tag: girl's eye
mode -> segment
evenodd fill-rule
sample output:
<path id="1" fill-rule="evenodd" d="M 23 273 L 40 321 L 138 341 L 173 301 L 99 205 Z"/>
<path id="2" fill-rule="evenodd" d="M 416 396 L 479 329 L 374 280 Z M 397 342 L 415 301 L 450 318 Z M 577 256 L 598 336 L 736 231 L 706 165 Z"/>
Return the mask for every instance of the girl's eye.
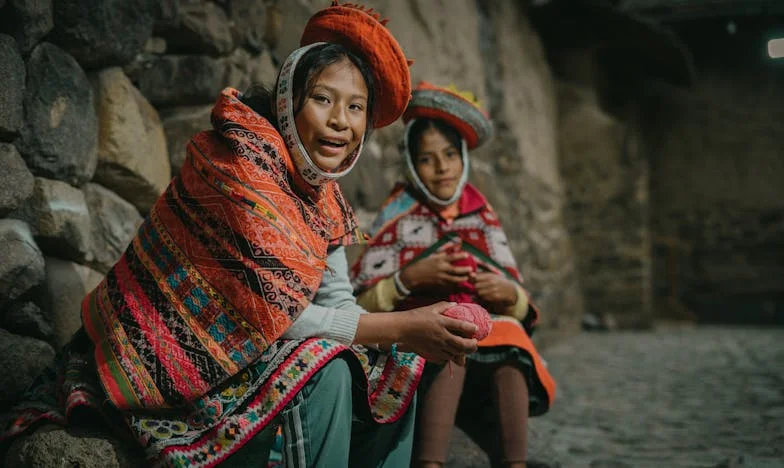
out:
<path id="1" fill-rule="evenodd" d="M 417 160 L 417 164 L 420 165 L 426 165 L 431 163 L 431 158 L 428 156 L 420 156 Z"/>
<path id="2" fill-rule="evenodd" d="M 319 102 L 329 102 L 329 98 L 327 96 L 319 94 L 320 95 L 315 95 L 314 94 L 313 99 Z"/>
<path id="3" fill-rule="evenodd" d="M 450 157 L 454 157 L 458 156 L 458 152 L 455 150 L 451 150 L 447 152 L 447 156 Z"/>
<path id="4" fill-rule="evenodd" d="M 352 110 L 357 111 L 364 111 L 364 106 L 360 104 L 352 104 L 348 107 Z"/>

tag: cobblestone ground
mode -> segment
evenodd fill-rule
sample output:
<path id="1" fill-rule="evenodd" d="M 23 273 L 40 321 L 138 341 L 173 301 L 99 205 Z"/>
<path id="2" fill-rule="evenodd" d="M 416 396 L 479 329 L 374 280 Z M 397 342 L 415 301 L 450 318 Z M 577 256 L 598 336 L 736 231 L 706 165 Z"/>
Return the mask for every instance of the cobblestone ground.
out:
<path id="1" fill-rule="evenodd" d="M 649 332 L 584 333 L 568 341 L 545 350 L 543 354 L 559 386 L 557 400 L 551 411 L 543 417 L 531 420 L 530 457 L 548 466 L 575 467 L 784 467 L 784 329 L 698 327 L 661 329 Z M 487 463 L 469 462 L 470 454 L 460 462 L 453 457 L 451 466 L 483 466 Z M 464 446 L 465 440 L 458 436 L 455 444 Z"/>

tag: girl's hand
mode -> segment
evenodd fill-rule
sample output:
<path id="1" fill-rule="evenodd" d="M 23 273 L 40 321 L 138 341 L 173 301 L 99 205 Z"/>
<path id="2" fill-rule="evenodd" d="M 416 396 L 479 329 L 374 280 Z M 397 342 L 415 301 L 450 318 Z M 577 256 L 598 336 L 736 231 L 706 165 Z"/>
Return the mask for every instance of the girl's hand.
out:
<path id="1" fill-rule="evenodd" d="M 452 361 L 459 365 L 464 365 L 466 356 L 476 351 L 478 342 L 472 338 L 478 329 L 474 324 L 441 315 L 453 304 L 441 302 L 434 305 L 397 313 L 405 325 L 399 341 L 399 349 L 416 353 L 430 361 L 437 362 Z"/>
<path id="2" fill-rule="evenodd" d="M 518 300 L 516 284 L 511 281 L 498 274 L 487 272 L 477 272 L 474 279 L 474 284 L 478 296 L 484 301 L 497 307 L 508 307 L 515 304 Z"/>
<path id="3" fill-rule="evenodd" d="M 433 254 L 402 269 L 400 273 L 400 279 L 405 287 L 413 291 L 418 290 L 438 288 L 445 288 L 452 289 L 459 283 L 469 280 L 472 276 L 472 268 L 468 266 L 454 266 L 454 262 L 467 258 L 469 254 L 463 251 L 451 252 L 442 251 Z"/>

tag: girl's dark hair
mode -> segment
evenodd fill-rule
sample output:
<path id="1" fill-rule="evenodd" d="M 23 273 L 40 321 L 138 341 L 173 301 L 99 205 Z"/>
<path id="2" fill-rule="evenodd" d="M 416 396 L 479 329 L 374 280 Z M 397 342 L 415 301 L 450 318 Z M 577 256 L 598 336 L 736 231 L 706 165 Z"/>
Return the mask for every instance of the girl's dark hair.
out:
<path id="1" fill-rule="evenodd" d="M 434 129 L 441 133 L 447 140 L 451 144 L 460 152 L 461 146 L 461 135 L 454 127 L 441 120 L 426 118 L 419 118 L 414 121 L 409 131 L 408 138 L 408 150 L 415 164 L 418 160 L 422 135 L 429 129 Z"/>
<path id="2" fill-rule="evenodd" d="M 321 73 L 329 66 L 347 58 L 360 72 L 368 89 L 367 114 L 368 118 L 367 135 L 372 130 L 373 114 L 375 102 L 375 79 L 369 66 L 362 58 L 352 52 L 343 45 L 330 43 L 313 47 L 299 59 L 293 78 L 293 89 L 294 115 L 298 114 Z M 274 91 L 262 85 L 253 85 L 242 94 L 240 101 L 247 105 L 256 112 L 270 121 L 273 125 L 277 126 L 277 122 L 273 117 Z"/>

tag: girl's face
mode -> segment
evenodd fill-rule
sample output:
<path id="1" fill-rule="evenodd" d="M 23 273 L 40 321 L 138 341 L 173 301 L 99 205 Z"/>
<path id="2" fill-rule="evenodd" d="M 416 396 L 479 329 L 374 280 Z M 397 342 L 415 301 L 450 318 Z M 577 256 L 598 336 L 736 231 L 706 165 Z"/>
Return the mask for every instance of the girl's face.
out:
<path id="1" fill-rule="evenodd" d="M 464 168 L 460 151 L 437 129 L 430 127 L 423 132 L 419 142 L 418 154 L 415 158 L 415 168 L 419 177 L 430 193 L 440 199 L 447 200 L 455 194 Z"/>
<path id="2" fill-rule="evenodd" d="M 345 58 L 326 67 L 318 76 L 313 87 L 305 98 L 301 109 L 295 117 L 296 128 L 301 141 L 313 162 L 324 171 L 335 171 L 359 145 L 367 127 L 368 88 L 359 70 L 349 59 Z"/>

